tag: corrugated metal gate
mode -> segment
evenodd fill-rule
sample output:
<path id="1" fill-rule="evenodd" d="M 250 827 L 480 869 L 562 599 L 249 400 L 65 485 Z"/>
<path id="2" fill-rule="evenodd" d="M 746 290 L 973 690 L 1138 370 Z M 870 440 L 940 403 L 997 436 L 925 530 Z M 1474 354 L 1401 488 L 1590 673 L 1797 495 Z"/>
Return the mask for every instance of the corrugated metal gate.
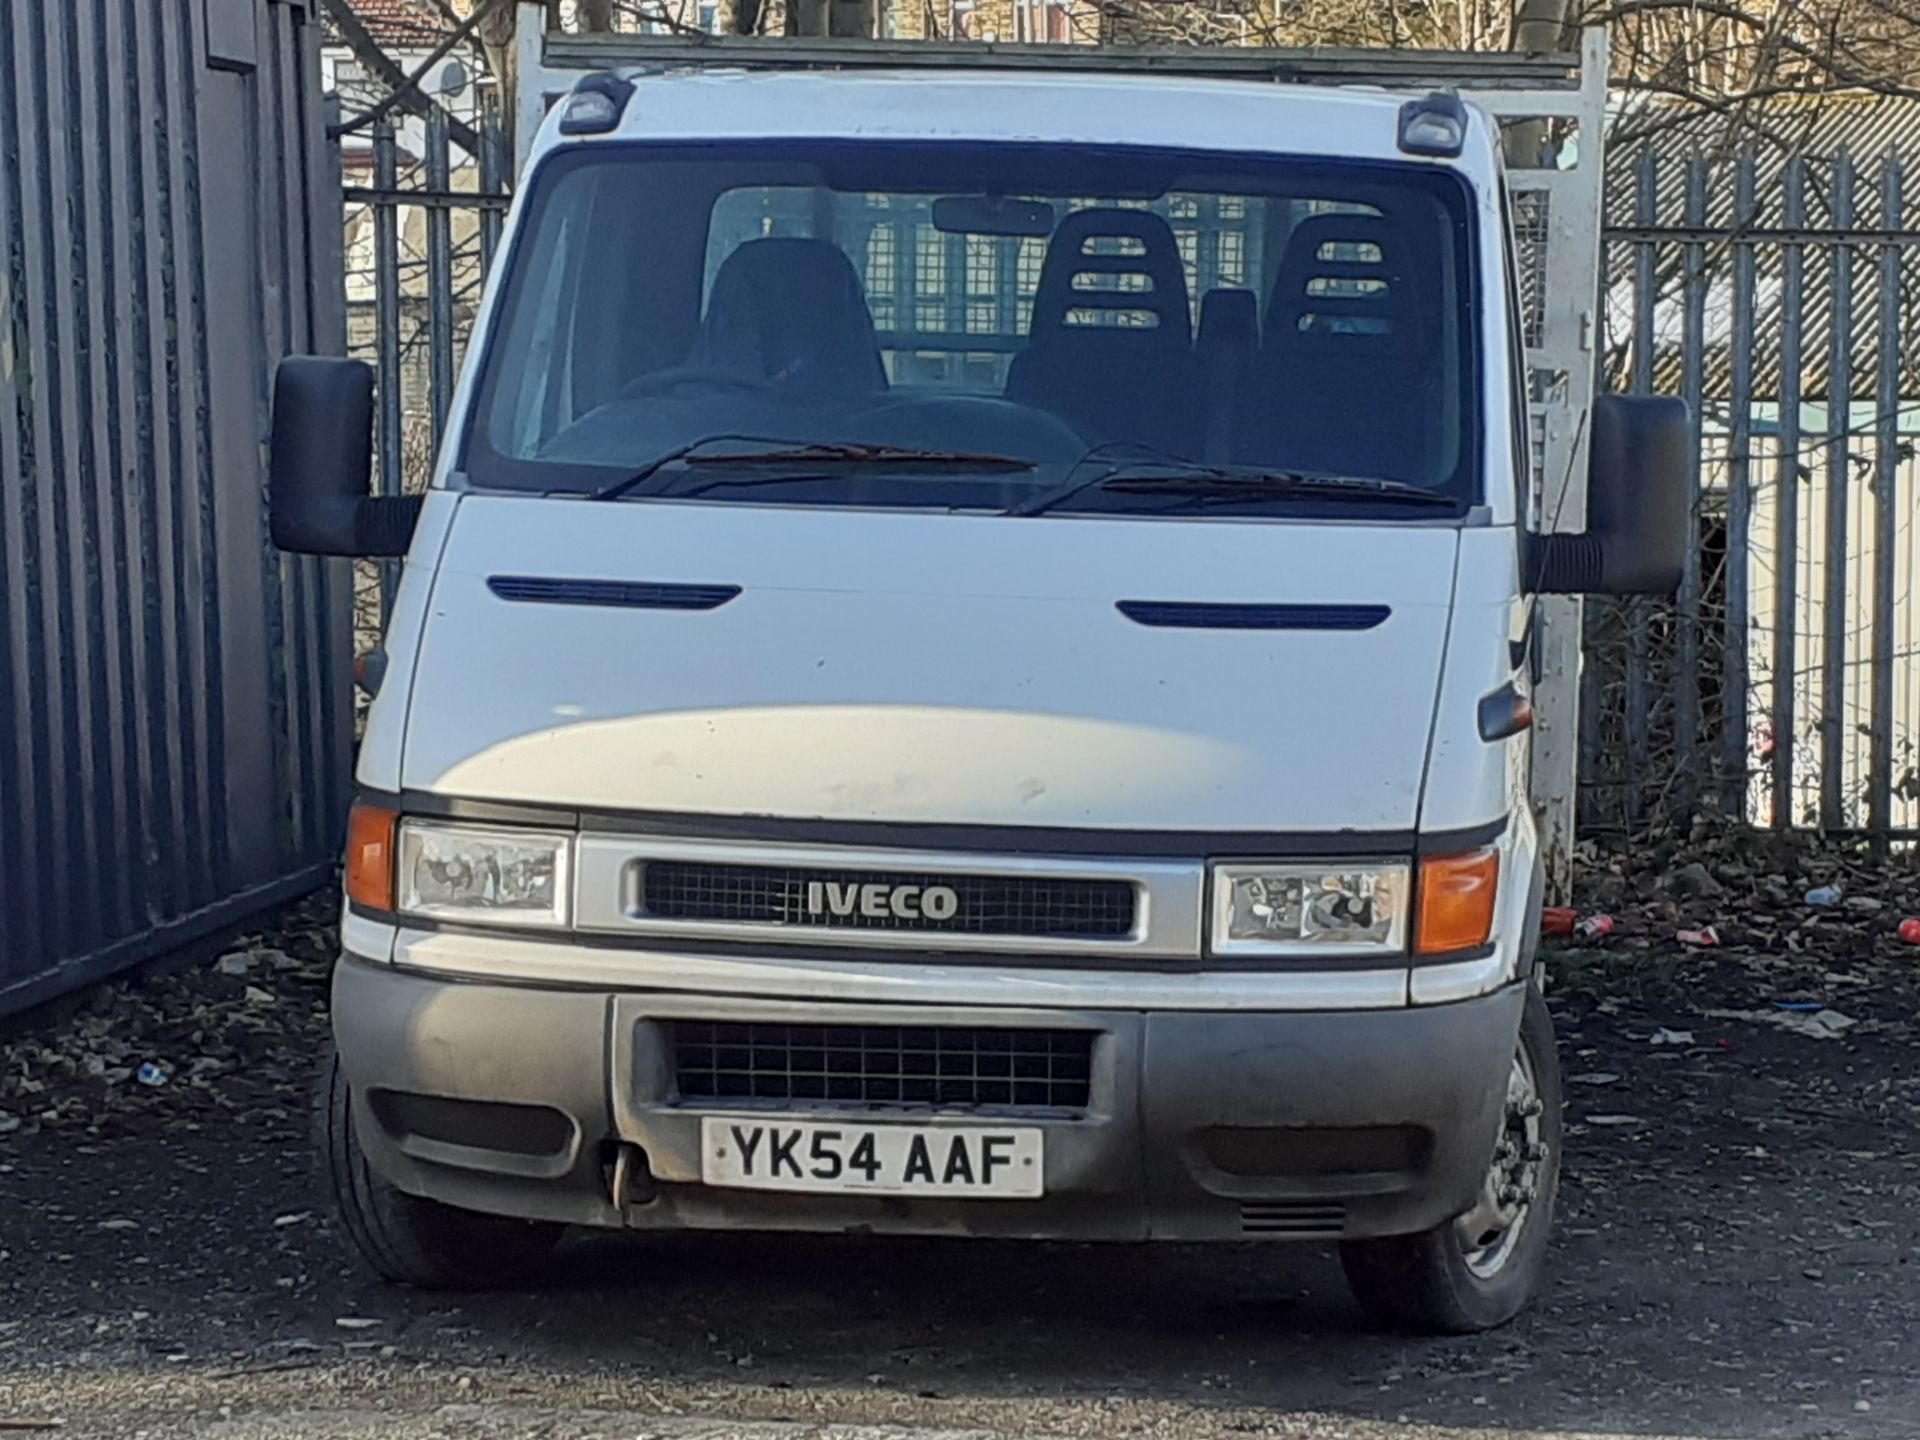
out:
<path id="1" fill-rule="evenodd" d="M 348 580 L 345 566 L 283 556 L 266 544 L 262 464 L 272 366 L 283 353 L 342 349 L 338 182 L 318 88 L 318 31 L 308 0 L 12 0 L 0 22 L 0 1014 L 151 955 L 326 878 L 347 800 L 351 736 Z"/>

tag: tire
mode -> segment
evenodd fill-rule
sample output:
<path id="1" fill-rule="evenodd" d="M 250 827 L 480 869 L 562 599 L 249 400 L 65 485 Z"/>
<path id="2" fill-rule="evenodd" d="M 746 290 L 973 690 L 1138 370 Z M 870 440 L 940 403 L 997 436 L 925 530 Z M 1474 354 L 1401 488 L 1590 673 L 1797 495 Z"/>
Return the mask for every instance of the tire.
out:
<path id="1" fill-rule="evenodd" d="M 1495 1328 L 1513 1319 L 1531 1301 L 1543 1273 L 1559 1179 L 1562 1132 L 1562 1089 L 1551 1019 L 1540 990 L 1529 984 L 1518 1041 L 1516 1071 L 1525 1058 L 1538 1115 L 1515 1117 L 1528 1106 L 1514 1101 L 1512 1084 L 1502 1140 L 1539 1145 L 1545 1150 L 1530 1175 L 1532 1198 L 1504 1230 L 1482 1232 L 1475 1248 L 1461 1232 L 1469 1217 L 1449 1221 L 1420 1234 L 1344 1242 L 1340 1248 L 1342 1265 L 1354 1295 L 1371 1318 L 1389 1328 L 1428 1334 L 1469 1334 Z M 1538 1129 L 1525 1129 L 1529 1117 Z"/>
<path id="2" fill-rule="evenodd" d="M 474 1290 L 504 1287 L 533 1279 L 547 1262 L 565 1227 L 468 1211 L 402 1192 L 371 1170 L 358 1143 L 350 1088 L 331 1044 L 322 1059 L 315 1097 L 316 1152 L 330 1198 L 332 1220 L 361 1260 L 383 1280 L 423 1289 Z"/>

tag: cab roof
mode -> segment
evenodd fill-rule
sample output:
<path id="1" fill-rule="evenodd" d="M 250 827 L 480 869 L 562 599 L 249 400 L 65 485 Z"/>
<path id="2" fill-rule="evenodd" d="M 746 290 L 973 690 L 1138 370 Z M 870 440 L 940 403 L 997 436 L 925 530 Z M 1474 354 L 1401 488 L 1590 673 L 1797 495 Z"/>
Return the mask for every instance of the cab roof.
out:
<path id="1" fill-rule="evenodd" d="M 1491 128 L 1484 114 L 1470 106 L 1465 148 L 1459 158 L 1433 159 L 1406 155 L 1398 145 L 1400 107 L 1411 97 L 1406 91 L 1146 75 L 919 70 L 780 71 L 704 68 L 672 73 L 625 73 L 634 88 L 614 128 L 593 137 L 563 136 L 557 127 L 564 100 L 547 117 L 533 155 L 576 142 L 815 139 L 1090 144 L 1400 161 L 1457 168 L 1483 184 L 1495 176 Z"/>

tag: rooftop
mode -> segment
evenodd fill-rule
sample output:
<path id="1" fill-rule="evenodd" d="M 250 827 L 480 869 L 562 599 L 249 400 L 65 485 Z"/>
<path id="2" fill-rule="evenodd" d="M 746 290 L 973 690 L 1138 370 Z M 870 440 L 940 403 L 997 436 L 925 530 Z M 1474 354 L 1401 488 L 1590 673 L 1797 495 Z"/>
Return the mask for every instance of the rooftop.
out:
<path id="1" fill-rule="evenodd" d="M 349 7 L 381 47 L 404 50 L 430 47 L 446 34 L 449 24 L 446 12 L 433 0 L 348 0 Z M 327 27 L 330 35 L 335 33 L 329 16 Z"/>

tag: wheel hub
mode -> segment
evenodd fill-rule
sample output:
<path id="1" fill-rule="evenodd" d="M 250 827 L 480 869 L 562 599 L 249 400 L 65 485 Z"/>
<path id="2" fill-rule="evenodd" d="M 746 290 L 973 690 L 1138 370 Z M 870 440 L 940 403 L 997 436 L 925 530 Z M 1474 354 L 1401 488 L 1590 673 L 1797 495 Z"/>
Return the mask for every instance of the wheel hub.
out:
<path id="1" fill-rule="evenodd" d="M 1541 1122 L 1544 1106 L 1539 1098 L 1532 1062 L 1523 1047 L 1517 1049 L 1509 1075 L 1501 1128 L 1476 1205 L 1454 1223 L 1466 1268 L 1483 1279 L 1495 1276 L 1509 1261 L 1525 1228 L 1548 1155 Z"/>

